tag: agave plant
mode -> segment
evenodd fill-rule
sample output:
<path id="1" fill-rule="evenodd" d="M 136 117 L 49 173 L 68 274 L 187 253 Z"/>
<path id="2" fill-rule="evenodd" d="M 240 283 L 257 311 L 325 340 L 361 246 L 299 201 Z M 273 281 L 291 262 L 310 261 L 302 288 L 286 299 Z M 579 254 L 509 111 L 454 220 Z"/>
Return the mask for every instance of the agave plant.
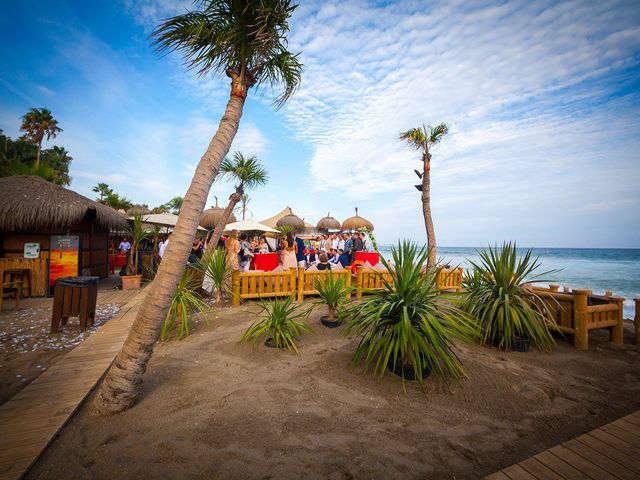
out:
<path id="1" fill-rule="evenodd" d="M 548 350 L 555 342 L 549 330 L 555 328 L 553 313 L 556 308 L 545 308 L 546 302 L 531 290 L 525 287 L 527 283 L 544 282 L 543 276 L 554 273 L 555 271 L 535 273 L 540 266 L 539 257 L 532 258 L 532 251 L 528 250 L 518 260 L 516 243 L 505 242 L 501 248 L 489 246 L 486 250 L 478 251 L 480 262 L 469 261 L 473 268 L 473 273 L 465 277 L 465 296 L 464 305 L 467 312 L 478 320 L 482 330 L 481 342 L 495 345 L 503 349 L 512 350 L 519 340 L 529 340 L 532 346 L 542 350 Z"/>
<path id="2" fill-rule="evenodd" d="M 186 268 L 177 285 L 176 291 L 173 298 L 168 312 L 163 324 L 161 332 L 161 340 L 167 340 L 172 332 L 177 329 L 179 337 L 183 338 L 188 335 L 191 322 L 194 314 L 203 312 L 210 307 L 202 298 L 198 292 L 200 287 L 199 276 L 194 275 L 192 269 Z"/>
<path id="3" fill-rule="evenodd" d="M 305 332 L 312 333 L 312 329 L 303 321 L 309 316 L 312 308 L 306 308 L 301 304 L 293 304 L 293 296 L 280 298 L 277 297 L 270 301 L 260 300 L 260 310 L 261 320 L 253 323 L 245 332 L 242 337 L 242 341 L 252 341 L 254 348 L 261 337 L 265 337 L 265 343 L 270 340 L 278 348 L 286 348 L 291 351 L 298 353 L 298 349 L 295 340 Z"/>
<path id="4" fill-rule="evenodd" d="M 459 338 L 468 341 L 474 340 L 479 334 L 477 326 L 467 314 L 450 302 L 439 300 L 436 286 L 437 268 L 424 269 L 428 259 L 428 251 L 407 240 L 392 248 L 393 268 L 389 268 L 388 262 L 381 256 L 380 261 L 388 268 L 392 277 L 391 283 L 385 280 L 383 290 L 373 291 L 363 302 L 348 309 L 350 319 L 346 330 L 347 334 L 361 337 L 352 359 L 354 365 L 364 362 L 365 368 L 372 366 L 374 372 L 382 375 L 388 366 L 396 371 L 398 366 L 412 366 L 416 380 L 422 382 L 423 372 L 432 371 L 457 378 L 467 376 L 455 351 L 453 340 Z M 405 368 L 401 370 L 404 381 Z"/>
<path id="5" fill-rule="evenodd" d="M 231 271 L 227 267 L 225 250 L 221 248 L 208 250 L 200 259 L 196 267 L 204 274 L 205 279 L 209 279 L 213 284 L 215 292 L 215 297 L 216 303 L 220 303 L 222 292 L 228 293 L 231 275 Z"/>
<path id="6" fill-rule="evenodd" d="M 347 284 L 347 279 L 342 275 L 334 275 L 330 270 L 323 279 L 316 277 L 314 287 L 318 292 L 322 300 L 318 303 L 327 305 L 328 309 L 327 321 L 332 323 L 339 324 L 335 317 L 337 312 L 346 300 L 347 296 L 353 292 L 353 287 Z"/>

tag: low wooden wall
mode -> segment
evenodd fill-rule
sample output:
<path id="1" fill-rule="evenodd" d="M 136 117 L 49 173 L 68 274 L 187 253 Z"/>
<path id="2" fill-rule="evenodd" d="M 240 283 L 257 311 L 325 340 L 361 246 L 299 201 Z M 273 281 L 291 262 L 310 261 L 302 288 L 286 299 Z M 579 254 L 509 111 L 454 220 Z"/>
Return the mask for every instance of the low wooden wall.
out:
<path id="1" fill-rule="evenodd" d="M 440 270 L 436 279 L 436 286 L 437 290 L 442 291 L 453 291 L 458 292 L 462 290 L 463 268 L 459 267 L 454 269 L 446 269 L 444 268 Z"/>
<path id="2" fill-rule="evenodd" d="M 4 270 L 25 269 L 30 270 L 30 286 L 24 285 L 21 294 L 22 297 L 28 297 L 30 293 L 31 297 L 37 297 L 46 296 L 48 292 L 48 252 L 41 252 L 41 257 L 37 259 L 28 259 L 20 257 L 10 258 L 0 258 L 0 279 L 4 277 Z"/>
<path id="3" fill-rule="evenodd" d="M 360 298 L 364 294 L 374 291 L 383 289 L 386 283 L 393 283 L 392 275 L 387 271 L 382 271 L 367 269 L 360 266 L 357 270 L 356 277 L 356 298 Z"/>
<path id="4" fill-rule="evenodd" d="M 304 268 L 298 267 L 297 286 L 297 298 L 299 301 L 303 300 L 305 296 L 319 294 L 315 287 L 317 280 L 321 282 L 325 281 L 328 275 L 332 275 L 338 277 L 344 277 L 347 286 L 351 286 L 351 273 L 350 269 L 346 269 L 339 271 L 326 270 L 318 271 L 306 271 Z M 349 294 L 347 298 L 351 298 Z"/>
<path id="5" fill-rule="evenodd" d="M 297 272 L 294 268 L 287 272 L 246 272 L 234 271 L 232 277 L 232 305 L 239 305 L 241 300 L 285 296 L 293 295 L 296 291 L 296 282 Z"/>

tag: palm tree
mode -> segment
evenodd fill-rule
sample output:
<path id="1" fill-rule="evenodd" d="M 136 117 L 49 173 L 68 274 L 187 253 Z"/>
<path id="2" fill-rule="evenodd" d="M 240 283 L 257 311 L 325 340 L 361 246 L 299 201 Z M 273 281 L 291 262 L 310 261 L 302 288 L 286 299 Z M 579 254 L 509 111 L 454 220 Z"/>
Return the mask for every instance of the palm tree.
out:
<path id="1" fill-rule="evenodd" d="M 259 185 L 265 184 L 268 180 L 268 172 L 260 163 L 258 159 L 254 156 L 246 158 L 239 152 L 235 152 L 232 160 L 225 158 L 220 167 L 220 173 L 224 176 L 236 179 L 237 182 L 234 193 L 229 197 L 229 203 L 223 212 L 223 216 L 216 226 L 209 242 L 209 245 L 217 245 L 223 230 L 226 225 L 231 214 L 238 202 L 244 201 L 246 196 L 245 189 L 255 188 Z"/>
<path id="2" fill-rule="evenodd" d="M 423 173 L 416 171 L 417 176 L 422 179 L 422 184 L 415 187 L 422 192 L 422 200 L 423 212 L 427 236 L 427 246 L 429 253 L 427 265 L 428 268 L 436 266 L 436 240 L 430 204 L 430 172 L 431 148 L 439 143 L 444 136 L 448 133 L 448 127 L 444 122 L 434 127 L 430 125 L 422 125 L 422 127 L 414 128 L 400 134 L 400 139 L 405 141 L 413 148 L 421 152 L 423 164 Z"/>
<path id="3" fill-rule="evenodd" d="M 69 152 L 64 147 L 54 146 L 53 147 L 42 152 L 43 162 L 49 166 L 54 172 L 54 177 L 53 182 L 60 185 L 70 185 L 71 181 L 69 174 L 69 168 L 70 164 L 73 159 L 69 154 Z"/>
<path id="4" fill-rule="evenodd" d="M 105 203 L 106 199 L 108 196 L 113 194 L 114 193 L 112 189 L 110 188 L 108 184 L 104 183 L 99 183 L 91 189 L 93 192 L 98 193 L 99 197 L 100 197 L 98 201 L 101 203 Z"/>
<path id="5" fill-rule="evenodd" d="M 22 117 L 21 131 L 25 131 L 25 135 L 27 139 L 37 146 L 37 153 L 35 167 L 39 167 L 42 142 L 46 134 L 47 141 L 56 136 L 62 129 L 58 127 L 58 122 L 53 117 L 50 110 L 43 108 L 39 109 L 33 108 Z"/>
<path id="6" fill-rule="evenodd" d="M 183 204 L 184 200 L 184 198 L 180 196 L 177 196 L 173 198 L 168 202 L 167 202 L 166 206 L 173 214 L 177 215 L 179 214 Z"/>
<path id="7" fill-rule="evenodd" d="M 94 413 L 111 414 L 125 410 L 134 404 L 139 394 L 143 375 L 185 266 L 196 230 L 212 184 L 237 132 L 247 94 L 252 87 L 268 85 L 274 88 L 282 87 L 275 103 L 276 107 L 283 105 L 295 92 L 300 83 L 302 66 L 297 57 L 287 50 L 288 20 L 296 6 L 291 4 L 291 0 L 266 0 L 247 2 L 232 0 L 199 0 L 196 5 L 201 9 L 164 20 L 152 34 L 159 51 L 183 53 L 188 68 L 195 69 L 200 74 L 226 75 L 231 78 L 230 97 L 218 127 L 198 165 L 184 200 L 177 224 L 156 276 L 139 310 L 128 337 L 101 385 L 93 405 Z"/>

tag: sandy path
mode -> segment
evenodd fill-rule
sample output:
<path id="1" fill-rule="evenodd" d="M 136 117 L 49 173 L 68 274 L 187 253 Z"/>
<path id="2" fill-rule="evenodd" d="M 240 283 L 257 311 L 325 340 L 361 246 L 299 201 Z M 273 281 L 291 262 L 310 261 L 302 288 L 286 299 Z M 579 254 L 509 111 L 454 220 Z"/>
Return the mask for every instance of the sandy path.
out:
<path id="1" fill-rule="evenodd" d="M 342 337 L 342 329 L 330 330 L 319 325 L 319 310 L 309 319 L 316 333 L 300 341 L 301 355 L 237 343 L 241 335 L 253 319 L 252 307 L 214 310 L 209 326 L 201 322 L 187 339 L 158 346 L 145 378 L 143 399 L 132 409 L 113 418 L 88 417 L 86 404 L 60 434 L 26 478 L 32 479 L 247 478 L 478 478 L 640 408 L 640 347 L 629 345 L 617 348 L 603 341 L 606 335 L 592 335 L 592 351 L 579 352 L 566 342 L 560 342 L 553 353 L 504 353 L 484 347 L 461 345 L 460 353 L 471 379 L 447 387 L 437 378 L 428 379 L 424 389 L 409 383 L 404 394 L 401 381 L 389 373 L 380 379 L 349 367 L 355 341 Z"/>

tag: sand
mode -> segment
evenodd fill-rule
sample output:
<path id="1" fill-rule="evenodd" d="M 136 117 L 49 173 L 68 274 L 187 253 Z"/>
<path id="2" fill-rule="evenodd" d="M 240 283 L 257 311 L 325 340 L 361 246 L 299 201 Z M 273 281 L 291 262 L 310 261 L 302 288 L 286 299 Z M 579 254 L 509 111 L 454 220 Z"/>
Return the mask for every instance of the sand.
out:
<path id="1" fill-rule="evenodd" d="M 407 383 L 405 393 L 400 379 L 389 373 L 377 378 L 349 365 L 355 342 L 342 336 L 343 327 L 331 330 L 319 325 L 320 308 L 309 319 L 315 333 L 300 340 L 300 355 L 239 343 L 240 336 L 254 318 L 255 306 L 212 310 L 209 324 L 199 323 L 187 339 L 158 345 L 144 379 L 144 394 L 135 407 L 114 417 L 95 417 L 88 415 L 89 398 L 25 478 L 30 479 L 93 479 L 328 478 L 333 479 L 386 478 L 475 479 L 526 458 L 640 408 L 640 347 L 630 345 L 630 328 L 625 337 L 626 345 L 617 348 L 606 341 L 605 333 L 592 333 L 589 352 L 576 351 L 569 342 L 561 341 L 551 353 L 507 353 L 475 345 L 459 345 L 459 353 L 471 378 L 448 386 L 438 378 L 429 378 L 422 389 L 417 383 Z"/>

